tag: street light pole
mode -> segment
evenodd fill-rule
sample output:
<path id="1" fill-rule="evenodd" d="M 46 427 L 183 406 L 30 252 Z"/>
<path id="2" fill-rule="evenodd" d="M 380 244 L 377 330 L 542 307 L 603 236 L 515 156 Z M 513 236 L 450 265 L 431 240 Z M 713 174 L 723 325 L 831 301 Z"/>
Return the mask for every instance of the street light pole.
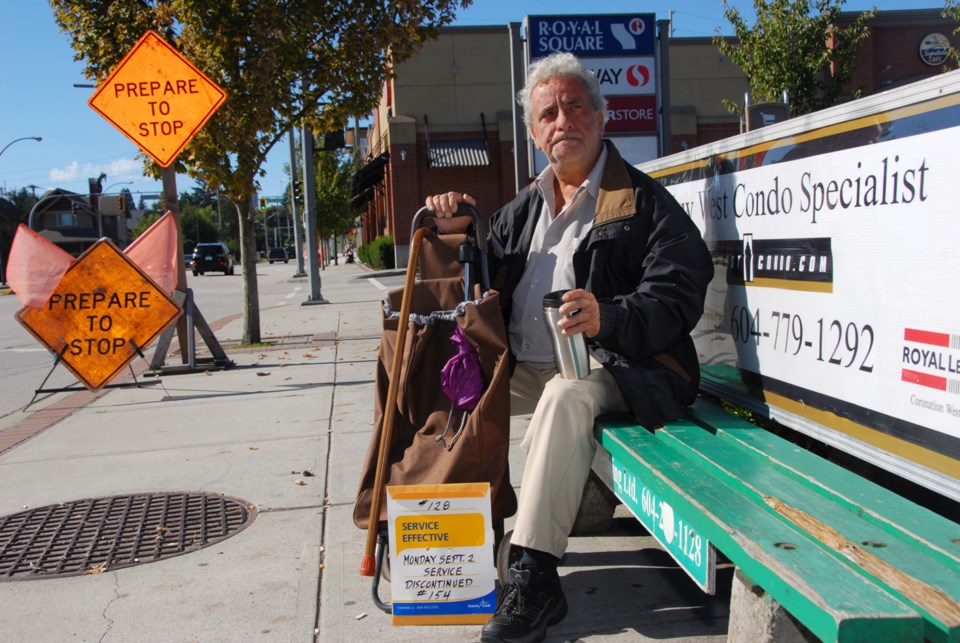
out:
<path id="1" fill-rule="evenodd" d="M 7 148 L 8 148 L 15 143 L 19 141 L 28 140 L 34 140 L 38 142 L 42 142 L 42 137 L 36 136 L 29 136 L 27 137 L 21 137 L 13 140 L 3 147 L 0 151 L 0 157 L 5 152 Z"/>
<path id="2" fill-rule="evenodd" d="M 109 194 L 109 189 L 119 185 L 126 185 L 133 184 L 135 181 L 123 181 L 112 184 L 102 191 L 101 194 Z"/>

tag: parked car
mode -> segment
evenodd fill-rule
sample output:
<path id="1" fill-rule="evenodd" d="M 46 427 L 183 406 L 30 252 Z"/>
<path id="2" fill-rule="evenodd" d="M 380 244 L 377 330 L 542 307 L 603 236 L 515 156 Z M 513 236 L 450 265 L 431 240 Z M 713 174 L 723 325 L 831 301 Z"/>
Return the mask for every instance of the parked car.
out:
<path id="1" fill-rule="evenodd" d="M 193 265 L 193 258 L 194 254 L 192 250 L 190 251 L 184 251 L 184 265 L 187 270 L 192 269 Z"/>
<path id="2" fill-rule="evenodd" d="M 288 263 L 289 259 L 286 252 L 284 248 L 280 247 L 275 248 L 270 248 L 268 254 L 268 260 L 271 265 L 275 261 L 283 261 L 284 263 Z"/>
<path id="3" fill-rule="evenodd" d="M 296 252 L 295 247 L 291 245 L 286 247 L 286 254 L 289 259 L 295 259 L 296 257 Z"/>
<path id="4" fill-rule="evenodd" d="M 194 276 L 213 271 L 222 272 L 226 275 L 234 275 L 234 261 L 225 243 L 221 242 L 198 243 L 193 254 L 192 270 Z"/>

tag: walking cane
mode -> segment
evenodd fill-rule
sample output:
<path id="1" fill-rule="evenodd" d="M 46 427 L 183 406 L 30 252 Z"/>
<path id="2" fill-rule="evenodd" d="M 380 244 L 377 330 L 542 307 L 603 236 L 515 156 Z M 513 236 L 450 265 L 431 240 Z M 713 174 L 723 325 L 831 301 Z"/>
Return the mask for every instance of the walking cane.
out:
<path id="1" fill-rule="evenodd" d="M 420 246 L 427 229 L 421 227 L 416 230 L 412 238 L 411 251 L 408 263 L 398 324 L 396 342 L 387 397 L 382 418 L 383 424 L 379 445 L 377 465 L 372 492 L 371 505 L 365 549 L 360 568 L 360 576 L 375 576 L 375 550 L 382 497 L 384 493 L 384 478 L 388 464 L 388 459 L 397 410 L 396 404 L 406 332 L 409 322 L 409 317 L 416 273 L 419 261 Z"/>

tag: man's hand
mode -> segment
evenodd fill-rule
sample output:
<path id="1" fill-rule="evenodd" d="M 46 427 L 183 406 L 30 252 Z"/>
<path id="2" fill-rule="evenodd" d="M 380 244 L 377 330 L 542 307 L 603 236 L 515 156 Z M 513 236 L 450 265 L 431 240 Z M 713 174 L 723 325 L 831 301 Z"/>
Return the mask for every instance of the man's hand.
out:
<path id="1" fill-rule="evenodd" d="M 557 324 L 563 335 L 569 336 L 584 332 L 589 339 L 598 335 L 601 327 L 599 305 L 595 296 L 591 293 L 582 289 L 575 289 L 563 294 L 563 303 L 558 310 L 561 317 Z"/>
<path id="2" fill-rule="evenodd" d="M 469 195 L 456 192 L 448 192 L 441 194 L 428 196 L 425 201 L 425 206 L 436 215 L 436 224 L 440 233 L 456 233 L 465 232 L 472 218 L 468 216 L 455 217 L 460 203 L 465 202 L 476 207 L 476 201 Z"/>

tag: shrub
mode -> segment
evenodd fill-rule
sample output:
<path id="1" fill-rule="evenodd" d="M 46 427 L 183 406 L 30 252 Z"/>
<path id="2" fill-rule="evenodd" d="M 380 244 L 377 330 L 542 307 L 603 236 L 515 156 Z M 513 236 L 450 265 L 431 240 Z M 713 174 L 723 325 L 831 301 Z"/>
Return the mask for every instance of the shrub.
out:
<path id="1" fill-rule="evenodd" d="M 384 235 L 376 238 L 369 244 L 358 246 L 357 253 L 360 261 L 375 268 L 384 269 L 391 269 L 395 267 L 393 239 L 391 235 Z"/>

